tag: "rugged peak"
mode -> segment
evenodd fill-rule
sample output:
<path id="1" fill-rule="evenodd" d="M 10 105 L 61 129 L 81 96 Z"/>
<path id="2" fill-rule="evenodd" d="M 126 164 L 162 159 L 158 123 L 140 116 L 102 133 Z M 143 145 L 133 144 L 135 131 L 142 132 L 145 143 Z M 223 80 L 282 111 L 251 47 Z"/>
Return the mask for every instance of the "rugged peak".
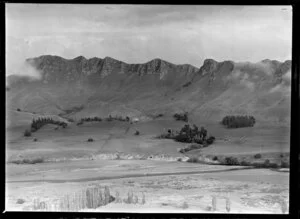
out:
<path id="1" fill-rule="evenodd" d="M 204 65 L 211 65 L 217 63 L 215 64 L 219 63 L 215 60 L 213 59 L 205 59 L 204 62 L 203 66 Z"/>
<path id="2" fill-rule="evenodd" d="M 163 63 L 165 63 L 167 62 L 159 58 L 154 58 L 156 59 L 153 59 L 146 63 L 147 64 L 156 65 L 154 66 L 159 65 Z"/>
<path id="3" fill-rule="evenodd" d="M 280 62 L 276 60 L 265 59 L 260 62 L 265 63 L 267 63 L 272 65 L 276 65 L 277 66 L 281 64 Z"/>
<path id="4" fill-rule="evenodd" d="M 72 60 L 79 61 L 85 60 L 87 59 L 83 56 L 79 56 L 75 58 Z"/>
<path id="5" fill-rule="evenodd" d="M 112 62 L 116 62 L 120 60 L 117 60 L 111 57 L 107 56 L 104 58 L 104 61 Z"/>
<path id="6" fill-rule="evenodd" d="M 159 58 L 156 58 L 149 61 L 150 62 L 162 62 L 163 60 Z"/>
<path id="7" fill-rule="evenodd" d="M 217 68 L 219 63 L 216 61 L 212 59 L 205 59 L 203 65 L 200 69 L 199 71 L 201 75 L 205 75 L 205 74 L 214 72 Z"/>

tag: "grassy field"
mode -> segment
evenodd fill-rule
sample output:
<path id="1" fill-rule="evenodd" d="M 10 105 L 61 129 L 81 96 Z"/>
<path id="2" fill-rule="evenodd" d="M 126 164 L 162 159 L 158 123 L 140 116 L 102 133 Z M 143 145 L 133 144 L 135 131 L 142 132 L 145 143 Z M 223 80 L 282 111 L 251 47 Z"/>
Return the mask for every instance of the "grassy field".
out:
<path id="1" fill-rule="evenodd" d="M 25 210 L 29 211 L 40 210 L 54 211 L 75 210 L 79 202 L 88 202 L 75 195 L 85 193 L 88 189 L 99 188 L 103 189 L 106 185 L 110 190 L 110 194 L 115 198 L 119 196 L 119 200 L 99 207 L 83 207 L 78 211 L 87 211 L 154 212 L 200 212 L 259 213 L 284 213 L 280 206 L 288 205 L 288 172 L 276 172 L 266 169 L 252 169 L 228 171 L 229 166 L 216 166 L 179 162 L 140 160 L 121 160 L 99 161 L 76 161 L 64 163 L 54 163 L 50 165 L 41 164 L 33 165 L 22 165 L 8 164 L 9 169 L 6 186 L 6 205 L 9 210 Z M 91 176 L 110 176 L 114 176 L 114 179 L 90 179 Z M 133 197 L 137 196 L 137 202 L 125 202 L 132 191 Z M 151 176 L 144 173 L 174 173 L 170 175 Z M 195 174 L 177 174 L 176 171 L 195 171 Z M 140 174 L 140 177 L 122 177 L 125 172 L 128 176 L 133 173 Z M 69 208 L 61 207 L 60 202 L 67 203 L 72 202 Z M 230 209 L 226 211 L 226 199 L 230 200 Z M 211 202 L 216 196 L 216 203 Z M 54 181 L 61 178 L 65 181 Z M 146 201 L 142 204 L 143 195 Z M 207 170 L 211 172 L 200 173 Z M 23 201 L 20 205 L 19 200 Z M 222 172 L 213 172 L 218 170 Z"/>
<path id="2" fill-rule="evenodd" d="M 204 125 L 210 134 L 216 137 L 216 142 L 208 147 L 182 154 L 177 151 L 186 145 L 169 139 L 159 139 L 155 137 L 170 128 L 179 130 L 185 123 L 166 119 L 158 119 L 151 121 L 132 124 L 125 122 L 113 121 L 91 122 L 78 126 L 74 123 L 70 123 L 67 128 L 57 128 L 53 125 L 46 125 L 29 137 L 23 137 L 24 130 L 28 128 L 30 124 L 25 124 L 7 129 L 6 202 L 9 209 L 26 210 L 62 210 L 61 200 L 76 202 L 78 194 L 94 186 L 108 186 L 113 197 L 118 193 L 123 201 L 132 190 L 139 201 L 134 204 L 125 201 L 108 203 L 100 207 L 77 209 L 80 204 L 72 203 L 76 211 L 136 211 L 145 212 L 150 211 L 187 212 L 226 212 L 230 202 L 230 212 L 283 213 L 284 206 L 288 204 L 288 180 L 289 172 L 275 171 L 271 169 L 245 169 L 241 166 L 208 165 L 196 163 L 180 162 L 186 161 L 193 156 L 204 156 L 211 159 L 215 156 L 232 156 L 255 161 L 267 159 L 287 159 L 289 155 L 289 128 L 277 126 L 267 126 L 260 124 L 253 128 L 227 129 L 218 124 L 194 122 L 199 126 Z M 142 194 L 146 195 L 146 204 L 140 205 Z M 256 153 L 262 154 L 260 158 L 253 158 Z M 141 134 L 133 135 L 138 130 Z M 58 203 L 54 207 L 50 203 Z M 93 142 L 87 142 L 90 137 Z"/>

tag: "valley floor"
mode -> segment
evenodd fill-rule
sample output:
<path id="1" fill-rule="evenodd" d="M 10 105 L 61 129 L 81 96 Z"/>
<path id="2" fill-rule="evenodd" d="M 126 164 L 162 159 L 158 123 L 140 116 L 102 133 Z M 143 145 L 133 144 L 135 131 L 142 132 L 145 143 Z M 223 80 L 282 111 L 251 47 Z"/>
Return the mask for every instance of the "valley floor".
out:
<path id="1" fill-rule="evenodd" d="M 186 161 L 188 154 L 184 155 L 176 151 L 185 145 L 166 139 L 158 139 L 154 137 L 170 127 L 177 129 L 184 125 L 180 122 L 158 120 L 144 123 L 132 124 L 113 122 L 92 123 L 79 126 L 72 124 L 65 129 L 56 130 L 50 125 L 42 128 L 31 137 L 25 138 L 22 134 L 26 127 L 11 129 L 7 131 L 6 198 L 6 211 L 18 210 L 33 211 L 36 202 L 46 202 L 48 211 L 61 211 L 58 205 L 65 195 L 73 195 L 80 191 L 97 186 L 101 187 L 108 186 L 113 197 L 118 192 L 122 199 L 126 198 L 130 190 L 139 200 L 137 204 L 119 203 L 113 202 L 95 209 L 84 208 L 79 211 L 162 212 L 207 212 L 254 213 L 287 213 L 289 202 L 289 170 L 255 169 L 250 167 L 236 166 L 208 165 L 196 163 L 180 162 L 176 160 Z M 280 154 L 289 152 L 288 130 L 281 127 L 267 128 L 263 126 L 252 129 L 227 130 L 215 125 L 207 125 L 208 132 L 217 137 L 216 143 L 202 150 L 195 151 L 194 154 L 224 155 L 224 154 L 251 157 L 256 153 L 261 153 L 263 157 L 273 159 Z M 34 164 L 15 164 L 14 161 L 41 158 L 43 162 Z M 142 194 L 145 194 L 145 203 L 141 204 Z M 136 130 L 140 131 L 140 136 L 133 136 Z M 87 138 L 93 138 L 95 142 L 87 142 Z M 214 205 L 212 197 L 216 197 Z M 37 141 L 32 140 L 37 137 Z"/>
<path id="2" fill-rule="evenodd" d="M 34 204 L 37 200 L 49 203 L 47 210 L 52 211 L 60 210 L 57 203 L 65 195 L 73 194 L 86 188 L 96 186 L 108 186 L 113 197 L 118 191 L 122 198 L 126 198 L 129 190 L 141 200 L 143 192 L 145 196 L 145 204 L 139 204 L 113 203 L 94 209 L 81 209 L 81 211 L 138 212 L 212 212 L 212 196 L 216 197 L 216 212 L 226 212 L 225 201 L 227 197 L 230 201 L 230 213 L 282 213 L 281 207 L 283 202 L 288 205 L 289 194 L 288 185 L 289 172 L 277 172 L 266 169 L 243 169 L 243 167 L 215 166 L 180 162 L 128 160 L 120 160 L 98 161 L 76 161 L 65 163 L 57 163 L 50 165 L 43 164 L 31 165 L 20 165 L 10 164 L 6 184 L 6 207 L 7 211 L 21 210 L 30 211 L 34 210 Z M 18 199 L 24 199 L 24 204 L 17 204 Z M 111 176 L 113 179 L 105 179 L 105 176 Z M 97 175 L 98 179 L 90 180 Z M 162 176 L 155 176 L 156 172 Z"/>

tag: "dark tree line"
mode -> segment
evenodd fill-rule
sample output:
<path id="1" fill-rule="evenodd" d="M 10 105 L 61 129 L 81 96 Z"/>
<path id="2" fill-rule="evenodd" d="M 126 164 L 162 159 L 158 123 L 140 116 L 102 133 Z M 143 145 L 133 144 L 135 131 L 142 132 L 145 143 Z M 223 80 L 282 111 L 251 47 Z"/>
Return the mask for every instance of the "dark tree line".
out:
<path id="1" fill-rule="evenodd" d="M 226 116 L 222 119 L 221 124 L 222 124 L 228 128 L 232 128 L 249 127 L 253 127 L 255 123 L 255 118 L 253 116 L 249 116 L 245 115 L 247 116 Z"/>
<path id="2" fill-rule="evenodd" d="M 130 119 L 127 115 L 126 117 L 118 116 L 113 116 L 109 115 L 109 117 L 104 120 L 109 121 L 115 121 L 113 120 L 118 121 L 124 121 L 129 122 L 130 120 Z"/>
<path id="3" fill-rule="evenodd" d="M 177 131 L 173 131 L 172 129 L 168 129 L 168 132 L 159 136 L 161 138 L 174 139 L 175 141 L 187 143 L 194 143 L 208 145 L 213 143 L 215 139 L 215 137 L 213 136 L 207 136 L 207 130 L 203 127 L 200 128 L 200 129 L 195 125 L 192 126 L 192 127 L 188 124 L 186 124 L 179 132 Z"/>
<path id="4" fill-rule="evenodd" d="M 179 114 L 181 113 L 176 113 L 172 116 L 178 121 L 183 121 L 188 122 L 188 115 L 186 112 L 184 113 Z"/>
<path id="5" fill-rule="evenodd" d="M 109 116 L 109 117 L 103 119 L 99 117 L 95 116 L 96 117 L 90 117 L 82 118 L 77 124 L 77 125 L 81 125 L 85 122 L 94 122 L 92 121 L 100 122 L 104 120 L 107 121 L 115 121 L 113 120 L 120 121 L 124 121 L 129 122 L 130 120 L 130 119 L 127 115 L 125 118 L 121 116 L 114 116 L 114 117 L 110 115 Z"/>
<path id="6" fill-rule="evenodd" d="M 48 118 L 44 117 L 42 118 L 33 119 L 32 123 L 31 124 L 31 132 L 35 132 L 36 131 L 42 127 L 47 124 L 52 124 L 56 125 L 61 126 L 64 128 L 68 127 L 66 122 L 56 121 L 58 120 L 53 120 L 53 118 Z"/>

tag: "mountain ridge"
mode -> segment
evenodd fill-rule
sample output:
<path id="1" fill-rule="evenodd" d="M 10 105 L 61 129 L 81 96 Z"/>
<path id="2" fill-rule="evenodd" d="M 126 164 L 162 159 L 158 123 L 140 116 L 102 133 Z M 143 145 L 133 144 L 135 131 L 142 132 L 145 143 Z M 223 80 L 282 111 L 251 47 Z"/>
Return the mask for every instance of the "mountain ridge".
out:
<path id="1" fill-rule="evenodd" d="M 202 66 L 198 68 L 188 64 L 178 65 L 156 58 L 142 64 L 128 64 L 110 57 L 100 58 L 94 57 L 90 59 L 80 56 L 70 60 L 57 56 L 46 55 L 26 60 L 29 64 L 34 66 L 37 71 L 41 73 L 41 77 L 34 80 L 29 78 L 21 79 L 10 77 L 11 84 L 7 90 L 8 101 L 11 109 L 21 108 L 28 111 L 55 114 L 63 114 L 74 107 L 85 106 L 79 111 L 71 115 L 75 119 L 87 116 L 106 116 L 110 114 L 136 116 L 140 117 L 152 114 L 161 113 L 171 115 L 177 112 L 188 112 L 196 118 L 219 120 L 225 115 L 234 113 L 253 114 L 259 120 L 281 121 L 289 122 L 290 90 L 290 79 L 291 61 L 280 62 L 266 59 L 256 63 L 225 61 L 220 62 L 213 59 L 205 59 Z"/>

